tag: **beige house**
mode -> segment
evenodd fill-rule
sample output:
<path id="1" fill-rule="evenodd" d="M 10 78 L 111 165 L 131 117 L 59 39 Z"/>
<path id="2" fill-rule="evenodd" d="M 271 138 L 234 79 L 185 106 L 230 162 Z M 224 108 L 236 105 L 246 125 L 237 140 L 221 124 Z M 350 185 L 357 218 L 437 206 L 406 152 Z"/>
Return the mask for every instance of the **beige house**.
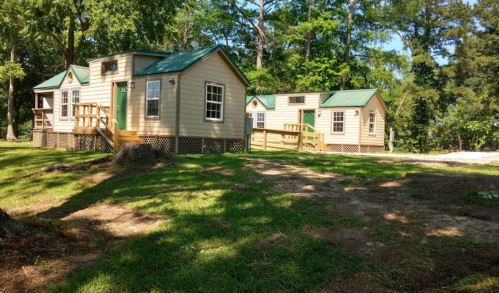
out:
<path id="1" fill-rule="evenodd" d="M 135 50 L 88 60 L 88 67 L 71 65 L 67 70 L 35 87 L 36 102 L 33 110 L 35 114 L 34 146 L 88 150 L 116 151 L 126 143 L 147 143 L 170 152 L 193 153 L 235 151 L 242 151 L 244 146 L 244 100 L 249 82 L 243 74 L 221 46 L 214 46 L 184 52 L 172 53 Z"/>
<path id="2" fill-rule="evenodd" d="M 254 96 L 247 96 L 246 109 L 247 116 L 253 118 L 255 130 L 262 128 L 280 130 L 290 129 L 294 126 L 299 125 L 300 131 L 315 132 L 321 140 L 323 150 L 351 152 L 380 152 L 384 150 L 384 135 L 386 107 L 378 91 L 374 89 L 367 89 L 363 90 L 331 91 L 300 93 L 294 93 Z"/>

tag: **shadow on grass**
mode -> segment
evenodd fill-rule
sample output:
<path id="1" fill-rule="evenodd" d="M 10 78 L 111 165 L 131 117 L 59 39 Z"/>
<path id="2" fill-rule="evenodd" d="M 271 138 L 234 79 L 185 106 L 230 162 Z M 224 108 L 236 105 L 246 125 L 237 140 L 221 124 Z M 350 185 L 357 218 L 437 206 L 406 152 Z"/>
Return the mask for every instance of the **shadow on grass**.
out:
<path id="1" fill-rule="evenodd" d="M 322 283 L 363 269 L 364 265 L 360 258 L 311 236 L 307 232 L 311 227 L 336 224 L 316 210 L 319 202 L 309 199 L 299 199 L 295 200 L 283 193 L 266 191 L 272 185 L 246 166 L 249 162 L 234 155 L 196 155 L 192 161 L 181 157 L 179 165 L 136 176 L 126 176 L 119 174 L 94 187 L 77 194 L 63 204 L 39 215 L 46 218 L 61 218 L 73 212 L 103 201 L 113 204 L 125 204 L 153 213 L 167 214 L 169 220 L 158 230 L 145 237 L 138 237 L 102 257 L 94 267 L 76 270 L 68 282 L 50 287 L 48 292 L 93 292 L 97 291 L 144 292 L 182 291 L 187 292 L 227 292 L 244 291 L 265 292 L 288 291 L 308 291 L 316 289 Z M 220 167 L 232 171 L 232 175 L 228 176 L 209 171 L 212 167 Z"/>

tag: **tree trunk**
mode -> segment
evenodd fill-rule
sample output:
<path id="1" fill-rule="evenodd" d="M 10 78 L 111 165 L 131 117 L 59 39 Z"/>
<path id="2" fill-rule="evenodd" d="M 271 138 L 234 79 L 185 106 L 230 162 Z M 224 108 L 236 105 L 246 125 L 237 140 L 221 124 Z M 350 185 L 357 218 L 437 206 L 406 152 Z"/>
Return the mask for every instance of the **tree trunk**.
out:
<path id="1" fill-rule="evenodd" d="M 460 134 L 458 131 L 457 136 L 458 134 L 459 149 L 461 152 L 463 149 L 463 142 Z"/>
<path id="2" fill-rule="evenodd" d="M 9 232 L 11 230 L 20 226 L 20 223 L 11 218 L 9 215 L 0 208 L 0 232 L 5 233 Z"/>
<path id="3" fill-rule="evenodd" d="M 188 35 L 190 28 L 188 24 L 184 24 L 183 34 L 182 43 L 182 51 L 185 51 L 187 49 Z"/>
<path id="4" fill-rule="evenodd" d="M 345 64 L 349 64 L 348 63 L 350 59 L 350 52 L 351 32 L 351 28 L 352 24 L 353 16 L 355 10 L 354 5 L 355 7 L 355 0 L 350 0 L 349 12 L 347 22 L 347 36 L 345 44 L 344 61 Z M 342 77 L 340 86 L 340 90 L 345 90 L 347 75 L 348 74 L 344 74 Z"/>
<path id="5" fill-rule="evenodd" d="M 263 60 L 263 45 L 264 41 L 263 37 L 259 32 L 258 34 L 258 38 L 257 59 L 257 70 L 259 70 L 262 68 Z M 264 0 L 260 0 L 258 26 L 261 32 L 263 32 L 264 28 L 264 4 L 265 6 Z"/>
<path id="6" fill-rule="evenodd" d="M 307 34 L 306 45 L 305 65 L 305 76 L 308 76 L 308 63 L 310 58 L 310 54 L 311 42 L 312 36 L 311 29 L 309 28 L 306 33 Z M 309 0 L 308 3 L 307 20 L 310 26 L 311 22 L 311 10 L 312 0 Z"/>
<path id="7" fill-rule="evenodd" d="M 14 132 L 13 124 L 13 120 L 14 98 L 14 76 L 11 75 L 9 79 L 8 101 L 7 118 L 7 132 L 6 139 L 9 140 L 16 140 L 17 138 Z M 12 44 L 11 47 L 10 61 L 12 65 L 13 64 L 15 60 L 15 44 Z M 13 35 L 13 32 L 11 32 L 11 35 Z M 13 39 L 12 37 L 11 40 Z"/>
<path id="8" fill-rule="evenodd" d="M 68 30 L 68 42 L 66 68 L 67 69 L 70 65 L 74 63 L 74 44 L 75 46 L 74 37 L 75 25 L 74 18 L 70 16 L 70 22 Z"/>

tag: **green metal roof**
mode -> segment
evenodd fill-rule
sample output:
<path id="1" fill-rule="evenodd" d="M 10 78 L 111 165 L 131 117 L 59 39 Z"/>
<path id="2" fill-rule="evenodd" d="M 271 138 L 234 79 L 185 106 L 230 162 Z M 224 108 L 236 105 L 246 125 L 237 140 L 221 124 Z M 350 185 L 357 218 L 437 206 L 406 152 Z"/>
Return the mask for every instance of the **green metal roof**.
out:
<path id="1" fill-rule="evenodd" d="M 328 98 L 320 105 L 321 108 L 338 107 L 365 107 L 372 97 L 377 93 L 377 89 L 364 89 L 360 90 L 352 90 L 338 91 L 334 93 Z"/>
<path id="2" fill-rule="evenodd" d="M 80 84 L 88 83 L 89 81 L 89 68 L 87 67 L 80 66 L 74 65 L 70 65 L 70 68 L 76 76 Z"/>
<path id="3" fill-rule="evenodd" d="M 244 74 L 221 45 L 216 45 L 214 46 L 207 47 L 186 51 L 173 53 L 165 58 L 159 60 L 135 74 L 135 76 L 148 75 L 166 73 L 176 72 L 180 72 L 184 71 L 203 59 L 207 57 L 214 52 L 218 50 L 222 50 L 230 61 L 248 84 L 250 83 Z"/>
<path id="4" fill-rule="evenodd" d="M 67 71 L 67 69 L 59 74 L 49 79 L 34 87 L 33 89 L 50 89 L 59 88 L 66 75 Z"/>
<path id="5" fill-rule="evenodd" d="M 246 104 L 250 103 L 253 98 L 255 98 L 263 104 L 267 109 L 275 109 L 275 95 L 260 95 L 258 96 L 254 95 L 251 96 L 247 96 L 246 100 Z"/>
<path id="6" fill-rule="evenodd" d="M 59 88 L 63 81 L 68 71 L 71 70 L 74 74 L 78 80 L 80 84 L 89 83 L 89 68 L 81 66 L 74 65 L 70 65 L 70 67 L 66 70 L 34 87 L 33 89 L 52 89 Z"/>
<path id="7" fill-rule="evenodd" d="M 160 55 L 167 56 L 171 54 L 172 53 L 159 51 L 143 50 L 128 50 L 130 51 L 126 51 L 108 55 L 101 56 L 89 59 L 87 59 L 87 62 L 98 59 L 116 56 L 118 55 L 129 54 L 137 54 L 156 55 Z"/>

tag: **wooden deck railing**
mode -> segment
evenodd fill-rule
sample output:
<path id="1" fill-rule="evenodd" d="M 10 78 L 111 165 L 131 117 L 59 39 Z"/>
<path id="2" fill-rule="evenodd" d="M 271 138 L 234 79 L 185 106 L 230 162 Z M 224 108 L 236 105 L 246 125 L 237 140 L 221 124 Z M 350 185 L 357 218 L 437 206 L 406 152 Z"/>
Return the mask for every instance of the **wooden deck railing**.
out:
<path id="1" fill-rule="evenodd" d="M 32 110 L 34 114 L 34 123 L 35 121 L 34 128 L 37 129 L 53 129 L 53 109 L 51 108 L 32 108 Z"/>
<path id="2" fill-rule="evenodd" d="M 284 123 L 284 130 L 298 131 L 302 132 L 302 138 L 304 141 L 305 148 L 311 150 L 323 150 L 324 146 L 324 133 L 318 130 L 314 127 L 307 123 Z"/>
<path id="3" fill-rule="evenodd" d="M 297 150 L 301 151 L 303 144 L 302 133 L 299 131 L 291 131 L 275 129 L 259 128 L 253 128 L 253 133 L 251 139 L 251 147 L 256 149 L 271 150 Z"/>
<path id="4" fill-rule="evenodd" d="M 75 105 L 75 130 L 82 129 L 95 129 L 101 136 L 104 139 L 112 146 L 115 153 L 118 151 L 118 138 L 119 140 L 118 122 L 110 113 L 110 106 L 104 106 L 98 102 L 96 103 L 84 103 Z M 112 137 L 112 141 L 108 136 L 108 135 Z"/>

